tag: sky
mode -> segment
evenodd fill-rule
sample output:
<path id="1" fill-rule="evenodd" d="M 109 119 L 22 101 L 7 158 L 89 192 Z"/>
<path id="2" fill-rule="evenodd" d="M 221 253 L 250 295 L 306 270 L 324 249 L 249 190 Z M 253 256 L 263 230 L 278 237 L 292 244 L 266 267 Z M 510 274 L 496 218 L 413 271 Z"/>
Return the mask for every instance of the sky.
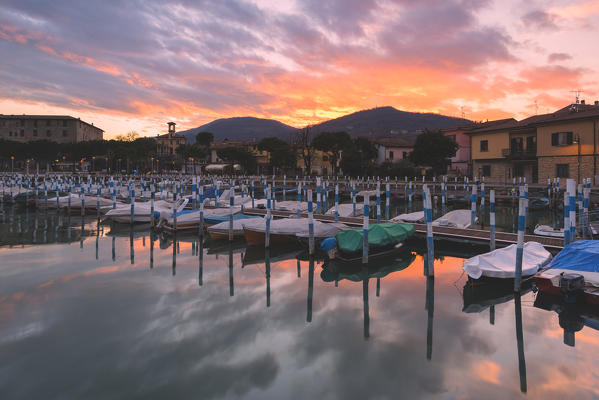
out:
<path id="1" fill-rule="evenodd" d="M 39 0 L 0 0 L 0 114 L 64 114 L 79 117 L 105 130 L 105 139 L 134 130 L 147 137 L 166 132 L 168 120 L 176 122 L 179 130 L 195 127 L 219 118 L 246 116 L 275 119 L 292 126 L 301 127 L 364 109 L 388 105 L 405 111 L 431 112 L 477 120 L 513 117 L 520 119 L 538 113 L 551 112 L 575 101 L 575 90 L 583 90 L 579 97 L 589 102 L 599 100 L 599 74 L 595 52 L 599 30 L 599 0 L 561 1 L 471 0 L 145 0 L 117 1 Z"/>

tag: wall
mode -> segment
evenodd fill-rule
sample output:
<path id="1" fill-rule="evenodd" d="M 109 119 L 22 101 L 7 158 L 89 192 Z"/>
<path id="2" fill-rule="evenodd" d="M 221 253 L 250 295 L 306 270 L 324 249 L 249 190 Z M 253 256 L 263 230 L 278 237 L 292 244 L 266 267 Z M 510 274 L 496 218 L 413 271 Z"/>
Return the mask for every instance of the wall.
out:
<path id="1" fill-rule="evenodd" d="M 578 145 L 575 143 L 571 145 L 563 146 L 551 146 L 551 139 L 552 133 L 559 132 L 573 132 L 574 136 L 579 135 L 581 139 L 581 154 L 593 154 L 593 121 L 576 121 L 578 122 L 556 123 L 549 125 L 537 127 L 537 156 L 553 156 L 578 155 Z"/>
<path id="2" fill-rule="evenodd" d="M 471 134 L 471 144 L 472 142 L 471 152 L 473 160 L 488 159 L 503 159 L 502 150 L 509 148 L 509 131 L 503 131 L 501 132 L 496 132 L 475 134 Z M 481 140 L 488 140 L 488 152 L 480 152 L 480 144 Z M 477 169 L 474 168 L 475 174 Z"/>

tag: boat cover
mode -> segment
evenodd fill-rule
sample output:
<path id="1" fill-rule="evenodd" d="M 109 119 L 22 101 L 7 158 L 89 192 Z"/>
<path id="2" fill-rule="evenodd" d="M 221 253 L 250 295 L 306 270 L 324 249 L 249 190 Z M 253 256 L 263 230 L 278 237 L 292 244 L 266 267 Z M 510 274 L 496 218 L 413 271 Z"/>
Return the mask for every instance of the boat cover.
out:
<path id="1" fill-rule="evenodd" d="M 478 279 L 482 276 L 494 278 L 514 278 L 515 274 L 516 256 L 517 244 L 512 245 L 470 258 L 463 263 L 463 269 L 472 279 Z M 529 276 L 534 274 L 551 260 L 551 255 L 539 242 L 526 242 L 523 249 L 522 272 L 522 276 Z"/>
<path id="2" fill-rule="evenodd" d="M 264 219 L 259 216 L 254 216 L 242 214 L 234 214 L 233 229 L 234 231 L 238 231 L 243 230 L 244 226 L 249 220 L 258 219 Z M 208 227 L 208 231 L 228 231 L 229 227 L 229 220 L 228 218 L 222 222 L 216 224 Z"/>
<path id="3" fill-rule="evenodd" d="M 549 268 L 576 271 L 594 272 L 599 273 L 599 241 L 593 240 L 580 240 L 569 244 L 555 257 L 549 266 Z"/>
<path id="4" fill-rule="evenodd" d="M 414 233 L 415 229 L 413 225 L 391 222 L 371 225 L 368 230 L 368 241 L 369 247 L 384 247 L 394 245 L 408 238 Z M 361 229 L 350 229 L 339 232 L 335 237 L 339 250 L 346 253 L 353 253 L 361 250 L 363 246 L 363 230 Z"/>
<path id="5" fill-rule="evenodd" d="M 338 204 L 338 215 L 342 217 L 351 217 L 355 216 L 356 217 L 363 216 L 364 206 L 362 203 L 356 203 L 356 215 L 353 214 L 353 204 L 351 203 Z M 325 214 L 328 215 L 334 215 L 335 208 L 333 205 Z"/>
<path id="6" fill-rule="evenodd" d="M 391 221 L 396 222 L 414 223 L 423 222 L 425 218 L 424 211 L 418 211 L 416 212 L 409 213 L 403 214 L 401 214 L 391 219 Z"/>
<path id="7" fill-rule="evenodd" d="M 432 222 L 433 226 L 442 226 L 453 227 L 463 229 L 469 228 L 471 220 L 471 210 L 463 209 L 451 211 L 439 218 Z"/>

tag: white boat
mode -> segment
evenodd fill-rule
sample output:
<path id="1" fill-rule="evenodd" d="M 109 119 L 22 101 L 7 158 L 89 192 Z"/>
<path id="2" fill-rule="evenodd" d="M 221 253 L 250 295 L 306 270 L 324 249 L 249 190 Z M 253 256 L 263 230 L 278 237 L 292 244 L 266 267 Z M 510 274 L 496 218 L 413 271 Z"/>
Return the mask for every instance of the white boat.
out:
<path id="1" fill-rule="evenodd" d="M 111 209 L 106 213 L 105 218 L 119 223 L 131 223 L 131 204 L 121 204 L 116 207 L 118 208 Z M 134 208 L 133 223 L 148 223 L 152 221 L 151 206 L 151 202 L 136 202 Z M 157 200 L 154 204 L 154 215 L 172 212 L 173 206 L 173 202 L 162 200 Z M 176 208 L 178 212 L 184 208 L 188 201 L 188 199 L 181 199 L 177 201 Z"/>
<path id="2" fill-rule="evenodd" d="M 550 226 L 546 225 L 536 225 L 534 231 L 535 235 L 551 237 L 555 237 L 564 238 L 564 228 L 556 229 Z M 591 226 L 592 232 L 593 235 L 597 235 L 597 231 L 596 231 L 595 227 Z"/>
<path id="3" fill-rule="evenodd" d="M 450 227 L 464 229 L 470 228 L 471 224 L 471 210 L 462 209 L 458 210 L 454 210 L 447 213 L 441 217 L 432 222 L 432 226 L 446 227 Z M 479 220 L 475 217 L 475 222 Z"/>
<path id="4" fill-rule="evenodd" d="M 298 238 L 307 238 L 309 235 L 309 225 L 308 218 L 285 218 L 281 219 L 273 219 L 270 223 L 270 243 L 283 243 L 294 242 Z M 244 236 L 248 244 L 263 244 L 265 239 L 266 223 L 265 219 L 256 220 L 254 219 L 247 222 L 244 227 Z M 314 231 L 314 238 L 318 240 L 334 236 L 340 231 L 350 227 L 340 223 L 327 223 L 315 220 L 313 221 Z"/>
<path id="5" fill-rule="evenodd" d="M 208 234 L 212 240 L 217 240 L 228 239 L 229 235 L 229 225 L 230 221 L 224 221 L 217 224 L 209 226 L 207 229 Z M 244 226 L 247 224 L 252 224 L 253 221 L 258 220 L 263 220 L 263 218 L 257 216 L 253 218 L 248 216 L 250 218 L 236 219 L 233 222 L 233 238 L 244 238 Z"/>
<path id="6" fill-rule="evenodd" d="M 424 222 L 425 218 L 425 214 L 424 211 L 418 211 L 416 212 L 401 214 L 391 219 L 390 221 L 394 222 L 405 223 L 420 223 Z"/>
<path id="7" fill-rule="evenodd" d="M 463 269 L 472 279 L 478 279 L 482 277 L 495 278 L 514 278 L 515 274 L 516 256 L 517 244 L 512 245 L 470 258 L 463 263 Z M 539 242 L 526 242 L 523 247 L 522 276 L 531 276 L 537 273 L 537 271 L 548 263 L 552 258 L 551 254 Z"/>
<path id="8" fill-rule="evenodd" d="M 230 216 L 231 212 L 235 215 L 241 212 L 240 206 L 234 206 L 232 210 L 229 208 L 206 208 L 203 210 L 204 226 L 207 226 L 219 223 L 225 221 Z M 177 231 L 188 230 L 198 230 L 199 228 L 201 217 L 201 213 L 199 209 L 197 210 L 186 210 L 177 212 Z M 160 213 L 160 224 L 166 231 L 174 231 L 174 216 L 172 210 Z"/>
<path id="9" fill-rule="evenodd" d="M 356 203 L 356 211 L 354 216 L 353 206 L 352 202 L 350 203 L 338 204 L 338 215 L 341 217 L 358 217 L 363 216 L 364 206 L 362 203 Z M 332 206 L 324 215 L 334 215 L 335 211 L 335 206 Z"/>

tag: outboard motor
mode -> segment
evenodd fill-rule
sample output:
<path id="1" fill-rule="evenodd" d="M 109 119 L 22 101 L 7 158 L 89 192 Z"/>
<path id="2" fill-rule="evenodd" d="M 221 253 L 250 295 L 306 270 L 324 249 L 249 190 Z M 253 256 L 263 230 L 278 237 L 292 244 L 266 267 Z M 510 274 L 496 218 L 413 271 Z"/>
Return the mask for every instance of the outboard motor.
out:
<path id="1" fill-rule="evenodd" d="M 560 290 L 564 297 L 566 303 L 575 303 L 579 296 L 583 295 L 585 282 L 583 276 L 579 274 L 562 274 L 560 278 Z"/>

